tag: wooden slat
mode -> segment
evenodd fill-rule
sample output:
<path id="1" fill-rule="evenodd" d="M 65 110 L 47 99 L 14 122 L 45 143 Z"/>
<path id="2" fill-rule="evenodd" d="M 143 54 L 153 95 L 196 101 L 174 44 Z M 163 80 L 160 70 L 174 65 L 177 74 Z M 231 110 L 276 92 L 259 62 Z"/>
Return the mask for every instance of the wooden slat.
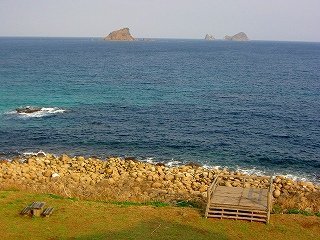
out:
<path id="1" fill-rule="evenodd" d="M 207 214 L 211 215 L 222 216 L 232 216 L 245 217 L 260 218 L 266 219 L 266 215 L 262 215 L 248 214 L 241 214 L 233 213 L 235 214 L 229 213 L 223 212 L 225 213 L 219 212 L 210 212 Z"/>
<path id="2" fill-rule="evenodd" d="M 227 187 L 223 186 L 217 186 L 217 188 L 214 194 L 214 198 L 211 199 L 211 204 L 223 204 L 236 206 L 249 207 L 255 209 L 266 209 L 267 207 L 268 192 L 267 189 L 240 188 Z"/>
<path id="3" fill-rule="evenodd" d="M 31 206 L 29 207 L 32 209 L 39 209 L 43 208 L 46 203 L 44 202 L 33 202 Z"/>
<path id="4" fill-rule="evenodd" d="M 53 207 L 49 207 L 41 214 L 47 217 L 51 216 L 52 213 L 54 209 Z"/>
<path id="5" fill-rule="evenodd" d="M 215 204 L 211 204 L 208 209 L 208 210 L 214 208 L 222 208 L 231 210 L 234 209 L 234 210 L 249 211 L 260 212 L 263 213 L 268 211 L 265 209 L 253 209 L 249 207 L 245 206 L 237 206 L 229 205 Z"/>
<path id="6" fill-rule="evenodd" d="M 246 178 L 253 178 L 248 176 L 218 175 L 210 186 L 208 190 L 208 200 L 205 217 L 210 217 L 227 218 L 240 219 L 244 219 L 252 221 L 258 221 L 269 222 L 271 205 L 272 177 L 256 177 L 262 179 L 269 179 L 270 183 L 268 188 L 244 188 L 244 183 Z M 220 186 L 218 180 L 221 178 L 242 179 L 243 183 L 242 187 L 234 187 Z"/>
<path id="7" fill-rule="evenodd" d="M 252 221 L 266 222 L 266 219 L 265 218 L 261 219 L 263 218 L 258 218 L 244 217 L 240 217 L 228 216 L 214 215 L 208 214 L 208 217 L 214 218 L 227 219 L 245 220 Z"/>
<path id="8" fill-rule="evenodd" d="M 251 213 L 247 212 L 249 213 L 232 212 L 225 211 L 221 211 L 215 210 L 217 211 L 209 211 L 209 214 L 221 214 L 236 215 L 240 216 L 241 214 L 241 216 L 244 215 L 248 215 L 256 217 L 264 217 L 265 219 L 266 215 L 267 214 L 259 214 Z"/>
<path id="9" fill-rule="evenodd" d="M 30 213 L 31 211 L 31 210 L 30 206 L 25 207 L 22 211 L 21 214 L 22 215 L 26 215 Z"/>

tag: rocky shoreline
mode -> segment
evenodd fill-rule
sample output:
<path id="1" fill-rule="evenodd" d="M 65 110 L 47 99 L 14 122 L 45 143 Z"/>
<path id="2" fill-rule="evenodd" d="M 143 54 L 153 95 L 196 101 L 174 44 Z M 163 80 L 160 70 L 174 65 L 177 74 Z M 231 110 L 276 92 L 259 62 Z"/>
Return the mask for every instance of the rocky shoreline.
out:
<path id="1" fill-rule="evenodd" d="M 172 204 L 179 200 L 194 201 L 204 205 L 207 197 L 207 190 L 213 180 L 218 174 L 242 176 L 246 174 L 238 172 L 230 172 L 226 170 L 206 169 L 194 163 L 178 167 L 168 167 L 161 163 L 153 164 L 142 162 L 129 158 L 125 159 L 110 157 L 103 160 L 97 158 L 71 157 L 64 155 L 56 157 L 50 154 L 41 153 L 23 158 L 16 158 L 11 161 L 5 160 L 0 160 L 0 190 L 14 188 L 38 192 L 58 194 L 66 197 L 107 201 L 135 201 L 142 202 L 159 200 Z M 314 212 L 320 212 L 320 187 L 310 182 L 296 182 L 282 176 L 275 176 L 273 180 L 273 203 L 281 207 L 284 212 L 291 207 Z M 246 182 L 245 187 L 261 188 L 269 186 L 270 182 L 264 178 L 260 180 L 253 177 Z M 242 185 L 237 177 L 225 177 L 221 184 L 231 187 Z"/>

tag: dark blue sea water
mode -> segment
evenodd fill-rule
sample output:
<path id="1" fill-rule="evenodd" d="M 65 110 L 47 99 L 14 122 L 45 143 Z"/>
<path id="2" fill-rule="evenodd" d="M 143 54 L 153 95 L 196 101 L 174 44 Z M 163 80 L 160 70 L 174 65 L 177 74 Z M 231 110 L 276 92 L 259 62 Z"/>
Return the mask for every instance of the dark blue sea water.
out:
<path id="1" fill-rule="evenodd" d="M 58 155 L 64 153 L 73 156 L 83 155 L 87 157 L 94 155 L 103 158 L 107 156 L 135 157 L 140 160 L 178 164 L 194 162 L 210 167 L 228 168 L 249 173 L 286 175 L 292 178 L 320 182 L 320 43 L 290 42 L 265 42 L 261 41 L 239 42 L 158 39 L 154 42 L 108 42 L 85 38 L 16 38 L 2 37 L 0 44 L 0 158 L 9 158 L 29 152 L 43 151 Z M 17 114 L 15 108 L 27 106 L 40 107 L 41 111 L 30 114 Z"/>

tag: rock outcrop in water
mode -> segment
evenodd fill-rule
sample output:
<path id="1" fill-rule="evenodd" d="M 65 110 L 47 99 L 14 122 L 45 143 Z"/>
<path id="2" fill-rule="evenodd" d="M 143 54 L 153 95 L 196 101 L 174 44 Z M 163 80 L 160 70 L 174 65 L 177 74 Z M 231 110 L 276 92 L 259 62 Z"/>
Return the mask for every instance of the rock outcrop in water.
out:
<path id="1" fill-rule="evenodd" d="M 203 39 L 208 40 L 215 40 L 215 39 L 212 35 L 206 34 L 205 38 Z"/>
<path id="2" fill-rule="evenodd" d="M 102 40 L 107 41 L 136 41 L 136 39 L 131 36 L 129 28 L 122 28 L 124 29 L 117 30 L 110 33 L 107 37 L 103 38 L 102 39 Z"/>
<path id="3" fill-rule="evenodd" d="M 27 114 L 36 112 L 41 111 L 41 108 L 35 107 L 26 106 L 25 108 L 18 108 L 16 109 L 17 113 L 27 113 Z"/>
<path id="4" fill-rule="evenodd" d="M 222 39 L 226 41 L 231 41 L 232 40 L 232 36 L 227 35 Z"/>
<path id="5" fill-rule="evenodd" d="M 233 36 L 230 36 L 226 35 L 223 39 L 223 40 L 230 41 L 250 41 L 250 40 L 244 32 L 241 32 Z"/>

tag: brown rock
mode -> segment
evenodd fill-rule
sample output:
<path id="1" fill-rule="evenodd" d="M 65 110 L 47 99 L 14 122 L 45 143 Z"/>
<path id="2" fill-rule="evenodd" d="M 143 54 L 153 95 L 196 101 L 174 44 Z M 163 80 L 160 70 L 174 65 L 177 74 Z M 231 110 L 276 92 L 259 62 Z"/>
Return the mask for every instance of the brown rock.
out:
<path id="1" fill-rule="evenodd" d="M 167 174 L 166 176 L 165 174 L 165 178 L 168 182 L 169 179 L 170 181 L 174 180 L 175 176 L 174 178 L 174 175 L 170 174 Z"/>
<path id="2" fill-rule="evenodd" d="M 131 171 L 130 176 L 136 178 L 138 176 L 137 173 L 138 172 L 132 172 Z"/>
<path id="3" fill-rule="evenodd" d="M 162 187 L 162 184 L 159 182 L 155 182 L 152 184 L 152 188 L 158 188 Z"/>
<path id="4" fill-rule="evenodd" d="M 281 193 L 279 189 L 277 189 L 273 191 L 273 196 L 274 198 L 278 198 L 281 194 Z"/>
<path id="5" fill-rule="evenodd" d="M 29 167 L 22 167 L 21 171 L 22 173 L 26 173 L 29 172 Z"/>
<path id="6" fill-rule="evenodd" d="M 79 156 L 77 159 L 77 161 L 84 162 L 85 160 L 86 159 L 82 156 Z"/>
<path id="7" fill-rule="evenodd" d="M 51 177 L 51 173 L 52 174 L 50 170 L 45 170 L 47 171 L 43 172 L 43 176 L 47 177 Z"/>
<path id="8" fill-rule="evenodd" d="M 9 163 L 8 162 L 8 160 L 4 159 L 0 159 L 0 164 L 4 163 L 3 164 Z"/>
<path id="9" fill-rule="evenodd" d="M 143 180 L 141 177 L 137 177 L 135 180 L 138 182 L 142 182 Z"/>
<path id="10" fill-rule="evenodd" d="M 198 164 L 193 162 L 189 162 L 191 163 L 186 164 L 186 166 L 189 166 L 193 168 L 198 168 L 202 166 Z"/>
<path id="11" fill-rule="evenodd" d="M 43 158 L 46 157 L 46 154 L 42 152 L 38 152 L 40 153 L 37 153 L 37 157 Z"/>
<path id="12" fill-rule="evenodd" d="M 131 36 L 129 28 L 122 28 L 124 29 L 117 30 L 112 32 L 106 37 L 101 40 L 108 41 L 136 41 L 136 39 L 135 39 Z"/>
<path id="13" fill-rule="evenodd" d="M 61 161 L 63 162 L 67 162 L 71 160 L 71 159 L 68 155 L 64 154 L 61 156 Z"/>
<path id="14" fill-rule="evenodd" d="M 157 163 L 156 166 L 165 167 L 165 164 L 163 163 Z"/>

